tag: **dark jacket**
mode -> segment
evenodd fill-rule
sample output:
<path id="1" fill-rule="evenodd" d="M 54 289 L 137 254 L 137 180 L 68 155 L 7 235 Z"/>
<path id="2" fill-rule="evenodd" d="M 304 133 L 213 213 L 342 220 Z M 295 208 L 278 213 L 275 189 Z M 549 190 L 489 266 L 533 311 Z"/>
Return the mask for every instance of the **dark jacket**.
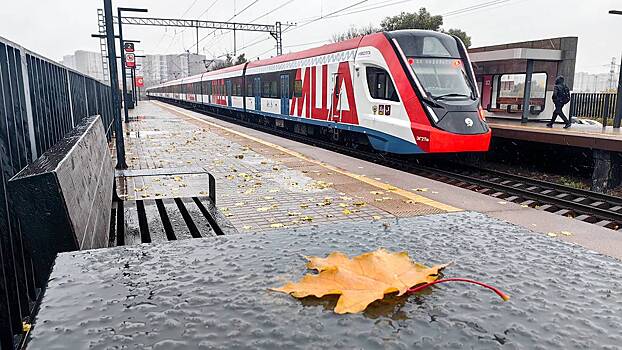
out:
<path id="1" fill-rule="evenodd" d="M 568 86 L 565 84 L 565 80 L 563 76 L 558 76 L 555 81 L 554 92 L 552 97 L 553 101 L 556 105 L 564 105 L 569 102 L 570 98 L 570 94 Z"/>

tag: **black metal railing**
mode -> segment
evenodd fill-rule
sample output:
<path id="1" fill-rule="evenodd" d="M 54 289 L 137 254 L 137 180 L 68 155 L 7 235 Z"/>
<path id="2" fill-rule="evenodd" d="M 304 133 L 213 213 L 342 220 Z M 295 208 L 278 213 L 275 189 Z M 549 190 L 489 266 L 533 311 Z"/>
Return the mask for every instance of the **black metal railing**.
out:
<path id="1" fill-rule="evenodd" d="M 6 191 L 7 181 L 51 147 L 84 118 L 93 115 L 101 115 L 109 140 L 112 136 L 111 128 L 113 116 L 110 87 L 92 78 L 67 68 L 0 37 L 0 171 L 3 185 L 0 190 L 0 350 L 13 349 L 22 339 L 25 332 L 23 323 L 28 322 L 43 287 L 42 282 L 34 280 L 34 271 L 38 268 L 32 264 L 27 247 L 22 239 L 22 231 Z"/>
<path id="2" fill-rule="evenodd" d="M 570 117 L 576 117 L 587 118 L 600 120 L 604 126 L 608 125 L 609 121 L 613 121 L 616 111 L 616 103 L 617 93 L 574 93 L 571 95 L 570 110 Z"/>

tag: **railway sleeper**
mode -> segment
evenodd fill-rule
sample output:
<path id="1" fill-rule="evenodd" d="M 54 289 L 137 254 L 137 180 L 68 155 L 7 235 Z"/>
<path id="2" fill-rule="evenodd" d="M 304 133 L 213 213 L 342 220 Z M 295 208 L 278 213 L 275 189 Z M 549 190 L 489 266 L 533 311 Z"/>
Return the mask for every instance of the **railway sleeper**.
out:
<path id="1" fill-rule="evenodd" d="M 534 207 L 537 205 L 536 201 L 532 200 L 525 200 L 525 201 L 518 203 L 523 206 Z"/>
<path id="2" fill-rule="evenodd" d="M 574 217 L 573 212 L 572 210 L 566 209 L 561 209 L 555 212 L 554 213 L 558 215 L 569 217 Z"/>
<path id="3" fill-rule="evenodd" d="M 559 210 L 560 210 L 560 208 L 554 205 L 548 204 L 542 204 L 544 205 L 537 206 L 536 209 L 553 213 Z"/>
<path id="4" fill-rule="evenodd" d="M 597 202 L 593 202 L 589 205 L 593 207 L 606 209 L 609 205 L 605 202 L 601 201 L 595 201 Z"/>
<path id="5" fill-rule="evenodd" d="M 576 217 L 575 218 L 575 219 L 593 224 L 601 220 L 592 215 L 584 214 L 583 214 Z"/>

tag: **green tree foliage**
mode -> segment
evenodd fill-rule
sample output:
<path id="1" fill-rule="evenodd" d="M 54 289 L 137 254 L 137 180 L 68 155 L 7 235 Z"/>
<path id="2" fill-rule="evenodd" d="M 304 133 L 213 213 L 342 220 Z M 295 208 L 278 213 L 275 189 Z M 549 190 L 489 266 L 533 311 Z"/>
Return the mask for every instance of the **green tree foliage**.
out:
<path id="1" fill-rule="evenodd" d="M 442 32 L 459 37 L 463 42 L 467 48 L 471 46 L 471 38 L 465 31 L 458 29 L 454 29 L 444 30 L 442 27 L 444 18 L 440 15 L 433 15 L 424 8 L 420 8 L 418 12 L 411 13 L 403 12 L 398 15 L 387 17 L 382 20 L 380 28 L 377 28 L 372 25 L 361 27 L 352 27 L 347 31 L 343 33 L 333 35 L 332 40 L 334 42 L 342 41 L 363 35 L 369 34 L 380 31 L 390 31 L 406 29 L 415 29 L 430 30 Z"/>
<path id="2" fill-rule="evenodd" d="M 236 65 L 242 64 L 247 62 L 244 52 L 237 57 L 235 64 Z"/>
<path id="3" fill-rule="evenodd" d="M 465 32 L 459 29 L 450 29 L 445 32 L 448 34 L 456 36 L 461 39 L 465 46 L 465 47 L 469 48 L 471 45 L 471 37 Z"/>
<path id="4" fill-rule="evenodd" d="M 385 18 L 381 23 L 382 30 L 387 31 L 391 31 L 405 29 L 418 29 L 438 31 L 440 30 L 443 23 L 443 17 L 439 15 L 434 16 L 429 13 L 426 8 L 420 8 L 419 12 L 411 13 L 403 12 L 399 15 Z"/>

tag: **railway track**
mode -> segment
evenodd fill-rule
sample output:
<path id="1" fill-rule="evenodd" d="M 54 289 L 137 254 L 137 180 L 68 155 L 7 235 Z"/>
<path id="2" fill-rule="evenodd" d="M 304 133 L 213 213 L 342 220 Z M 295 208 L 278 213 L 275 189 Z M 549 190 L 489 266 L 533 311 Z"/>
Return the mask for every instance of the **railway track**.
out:
<path id="1" fill-rule="evenodd" d="M 207 112 L 194 108 L 190 109 L 224 120 L 295 140 L 366 160 L 435 180 L 498 198 L 503 201 L 516 203 L 522 206 L 530 207 L 583 221 L 616 231 L 622 231 L 622 198 L 585 190 L 578 189 L 554 183 L 493 170 L 479 168 L 454 162 L 448 163 L 431 162 L 430 165 L 414 162 L 403 157 L 382 154 L 368 150 L 355 149 L 323 140 L 302 135 L 278 128 L 244 121 L 231 117 Z M 189 108 L 181 104 L 180 107 Z"/>

